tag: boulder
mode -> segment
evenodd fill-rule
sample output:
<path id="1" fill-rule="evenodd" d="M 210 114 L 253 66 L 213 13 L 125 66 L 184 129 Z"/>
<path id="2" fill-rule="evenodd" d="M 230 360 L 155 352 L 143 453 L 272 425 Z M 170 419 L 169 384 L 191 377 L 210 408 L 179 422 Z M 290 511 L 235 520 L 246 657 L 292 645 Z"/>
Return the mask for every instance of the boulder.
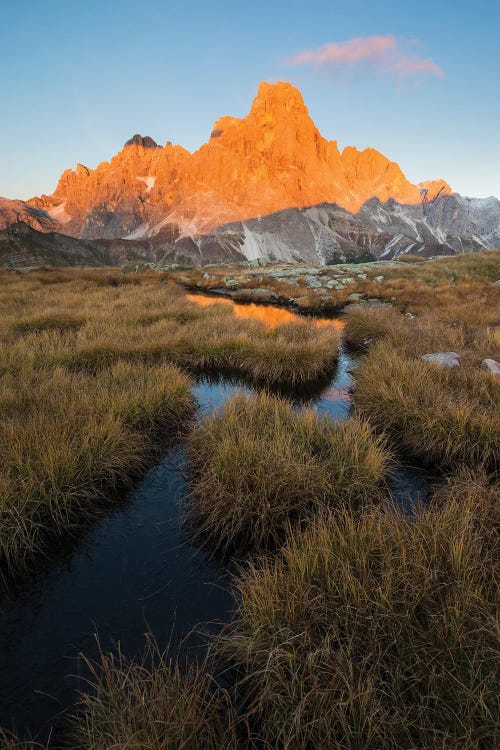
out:
<path id="1" fill-rule="evenodd" d="M 488 369 L 492 374 L 496 376 L 500 376 L 500 363 L 493 359 L 486 358 L 482 362 L 482 366 Z"/>
<path id="2" fill-rule="evenodd" d="M 257 288 L 249 290 L 251 298 L 256 298 L 262 301 L 274 301 L 278 299 L 278 296 L 273 292 L 268 289 L 262 288 Z"/>
<path id="3" fill-rule="evenodd" d="M 431 353 L 422 355 L 421 359 L 428 362 L 438 365 L 445 368 L 450 368 L 459 367 L 460 365 L 459 355 L 455 352 L 440 352 L 436 353 Z"/>

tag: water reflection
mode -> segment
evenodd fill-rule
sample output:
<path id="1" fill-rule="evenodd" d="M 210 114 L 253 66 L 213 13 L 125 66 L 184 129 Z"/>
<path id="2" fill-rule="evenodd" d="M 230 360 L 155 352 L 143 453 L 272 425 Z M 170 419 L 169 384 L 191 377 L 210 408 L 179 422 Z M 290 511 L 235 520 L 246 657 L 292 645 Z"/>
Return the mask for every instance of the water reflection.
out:
<path id="1" fill-rule="evenodd" d="M 290 323 L 303 323 L 308 321 L 319 327 L 328 326 L 332 326 L 341 329 L 344 325 L 343 321 L 336 319 L 330 319 L 318 317 L 310 317 L 306 318 L 292 311 L 282 308 L 266 305 L 251 303 L 237 303 L 232 300 L 222 297 L 216 297 L 209 295 L 195 293 L 197 294 L 186 294 L 186 299 L 201 307 L 205 307 L 220 304 L 230 306 L 236 318 L 251 320 L 256 320 L 271 328 Z"/>

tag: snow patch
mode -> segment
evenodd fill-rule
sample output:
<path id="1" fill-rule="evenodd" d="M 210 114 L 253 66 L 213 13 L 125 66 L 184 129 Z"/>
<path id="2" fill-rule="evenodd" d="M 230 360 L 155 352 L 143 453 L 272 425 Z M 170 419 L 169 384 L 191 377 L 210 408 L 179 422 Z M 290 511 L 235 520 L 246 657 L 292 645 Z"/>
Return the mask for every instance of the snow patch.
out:
<path id="1" fill-rule="evenodd" d="M 70 221 L 72 217 L 66 213 L 65 209 L 66 201 L 48 210 L 47 213 L 54 219 L 60 223 L 66 223 Z"/>
<path id="2" fill-rule="evenodd" d="M 137 176 L 136 179 L 145 183 L 147 189 L 146 190 L 147 194 L 151 191 L 155 184 L 156 178 L 155 176 L 147 176 L 145 177 Z"/>
<path id="3" fill-rule="evenodd" d="M 179 235 L 175 241 L 185 238 L 192 238 L 201 233 L 196 223 L 197 217 L 190 219 L 185 218 L 180 214 L 175 211 L 167 215 L 167 216 L 148 230 L 148 237 L 154 237 L 160 232 L 163 227 L 170 225 L 175 225 L 179 231 Z"/>
<path id="4" fill-rule="evenodd" d="M 384 251 L 380 257 L 384 257 L 390 254 L 392 247 L 396 244 L 403 238 L 403 234 L 398 234 L 385 246 L 385 250 Z"/>

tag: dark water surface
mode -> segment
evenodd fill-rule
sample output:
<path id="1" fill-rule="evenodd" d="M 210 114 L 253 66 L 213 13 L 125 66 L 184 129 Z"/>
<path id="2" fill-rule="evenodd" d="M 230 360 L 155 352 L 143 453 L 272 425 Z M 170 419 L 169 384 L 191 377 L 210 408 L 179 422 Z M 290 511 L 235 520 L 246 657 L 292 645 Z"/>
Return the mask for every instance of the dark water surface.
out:
<path id="1" fill-rule="evenodd" d="M 186 458 L 182 445 L 170 450 L 160 463 L 149 471 L 135 490 L 104 518 L 97 522 L 42 570 L 0 599 L 0 725 L 46 738 L 60 714 L 75 702 L 75 688 L 84 686 L 78 678 L 78 653 L 83 652 L 91 657 L 98 653 L 94 633 L 99 632 L 101 646 L 106 649 L 120 642 L 123 653 L 132 656 L 140 653 L 144 645 L 144 634 L 150 629 L 163 649 L 170 643 L 175 646 L 200 623 L 211 629 L 210 622 L 230 620 L 233 602 L 229 589 L 230 576 L 221 564 L 207 559 L 206 554 L 190 545 L 181 522 L 181 502 L 186 494 L 185 476 Z M 296 401 L 309 403 L 333 419 L 345 419 L 350 408 L 348 390 L 351 383 L 350 367 L 355 363 L 342 351 L 336 372 L 326 388 L 316 395 L 296 393 Z M 193 388 L 201 414 L 210 413 L 238 390 L 251 391 L 250 387 L 221 377 L 217 380 L 201 379 Z M 427 491 L 425 476 L 422 471 L 399 468 L 394 478 L 393 493 L 405 507 Z"/>

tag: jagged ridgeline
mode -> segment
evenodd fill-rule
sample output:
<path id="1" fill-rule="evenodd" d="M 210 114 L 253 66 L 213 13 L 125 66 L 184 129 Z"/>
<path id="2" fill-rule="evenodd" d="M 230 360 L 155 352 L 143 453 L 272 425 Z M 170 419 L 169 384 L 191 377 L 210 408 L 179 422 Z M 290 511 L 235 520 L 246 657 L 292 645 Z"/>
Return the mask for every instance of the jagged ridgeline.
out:
<path id="1" fill-rule="evenodd" d="M 28 235 L 31 247 L 43 245 L 45 250 L 30 258 L 35 265 L 47 248 L 55 263 L 71 262 L 72 254 L 90 256 L 92 264 L 128 262 L 134 260 L 168 263 L 230 262 L 261 257 L 277 261 L 319 263 L 394 258 L 403 253 L 434 255 L 479 250 L 500 245 L 500 202 L 494 198 L 474 199 L 460 196 L 442 179 L 412 185 L 397 164 L 373 149 L 358 150 L 350 145 L 340 152 L 336 141 L 325 140 L 317 129 L 298 90 L 288 83 L 262 84 L 246 118 L 223 117 L 216 121 L 208 141 L 193 153 L 169 142 L 162 148 L 149 136 L 134 135 L 117 155 L 93 169 L 80 165 L 63 173 L 54 192 L 25 202 L 0 199 L 0 230 L 22 222 L 38 232 L 63 235 L 92 242 L 80 248 L 68 241 L 61 256 L 61 240 Z M 18 266 L 23 253 L 13 231 L 0 234 L 0 264 Z M 116 244 L 94 245 L 95 240 L 109 240 Z M 27 264 L 31 253 L 25 252 Z"/>

